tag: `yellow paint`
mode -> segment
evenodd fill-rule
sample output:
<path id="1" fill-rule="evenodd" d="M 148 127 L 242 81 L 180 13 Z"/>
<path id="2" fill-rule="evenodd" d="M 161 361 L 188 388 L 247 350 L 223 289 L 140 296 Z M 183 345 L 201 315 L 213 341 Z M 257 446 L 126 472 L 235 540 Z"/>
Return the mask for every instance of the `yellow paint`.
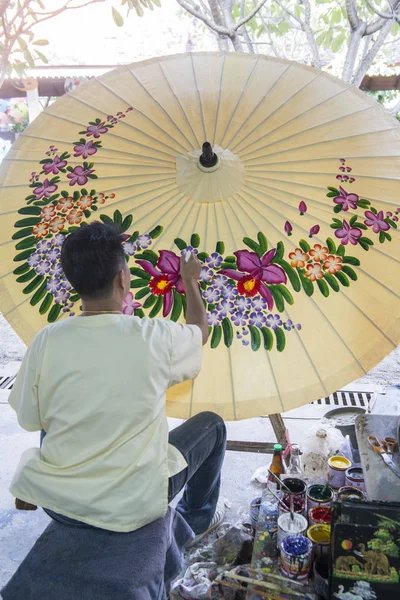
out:
<path id="1" fill-rule="evenodd" d="M 337 469 L 341 469 L 346 470 L 351 467 L 351 463 L 347 458 L 340 456 L 334 456 L 330 458 L 328 462 L 330 466 Z"/>
<path id="2" fill-rule="evenodd" d="M 311 542 L 315 544 L 317 543 L 322 544 L 326 544 L 330 542 L 331 532 L 331 528 L 327 525 L 312 525 L 308 530 L 307 535 Z"/>
<path id="3" fill-rule="evenodd" d="M 256 280 L 254 279 L 250 279 L 250 280 L 243 282 L 243 286 L 246 291 L 250 293 L 252 292 L 256 284 Z"/>

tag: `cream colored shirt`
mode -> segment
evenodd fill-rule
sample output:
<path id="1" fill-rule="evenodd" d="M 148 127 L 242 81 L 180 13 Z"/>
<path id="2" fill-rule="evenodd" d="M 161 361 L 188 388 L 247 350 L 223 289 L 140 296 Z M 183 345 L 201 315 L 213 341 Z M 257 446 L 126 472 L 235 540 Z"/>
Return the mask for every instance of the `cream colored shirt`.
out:
<path id="1" fill-rule="evenodd" d="M 202 338 L 199 327 L 183 325 L 160 319 L 151 320 L 122 315 L 107 315 L 79 318 L 70 318 L 46 327 L 36 336 L 26 354 L 9 399 L 21 426 L 29 431 L 44 429 L 47 433 L 41 448 L 29 449 L 23 454 L 10 488 L 12 494 L 21 499 L 93 525 L 115 531 L 132 531 L 165 515 L 168 503 L 168 478 L 188 466 L 179 451 L 168 444 L 168 428 L 165 410 L 165 395 L 168 387 L 197 376 L 201 368 Z"/>

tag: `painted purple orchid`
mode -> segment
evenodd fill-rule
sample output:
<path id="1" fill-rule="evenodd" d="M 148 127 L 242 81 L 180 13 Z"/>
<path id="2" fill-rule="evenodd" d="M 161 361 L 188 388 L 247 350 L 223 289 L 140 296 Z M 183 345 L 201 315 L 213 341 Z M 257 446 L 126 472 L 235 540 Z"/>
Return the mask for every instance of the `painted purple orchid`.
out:
<path id="1" fill-rule="evenodd" d="M 163 317 L 168 316 L 171 310 L 173 301 L 173 288 L 175 287 L 179 294 L 185 294 L 185 290 L 182 279 L 180 275 L 180 257 L 171 251 L 165 250 L 161 250 L 157 265 L 158 269 L 149 261 L 141 259 L 136 261 L 152 278 L 149 283 L 149 287 L 154 295 L 163 297 Z"/>
<path id="2" fill-rule="evenodd" d="M 341 205 L 343 211 L 347 211 L 350 209 L 354 210 L 358 207 L 359 195 L 352 193 L 347 193 L 342 186 L 339 187 L 340 195 L 334 197 L 333 202 L 338 205 Z"/>
<path id="3" fill-rule="evenodd" d="M 389 231 L 390 227 L 389 223 L 385 219 L 383 211 L 380 211 L 376 214 L 369 210 L 365 211 L 366 218 L 364 222 L 366 226 L 371 227 L 375 234 L 381 231 Z"/>
<path id="4" fill-rule="evenodd" d="M 57 185 L 51 184 L 49 180 L 45 179 L 42 184 L 42 185 L 35 187 L 34 191 L 33 192 L 35 195 L 37 200 L 39 200 L 43 198 L 50 198 L 50 197 L 53 193 L 57 191 L 58 187 Z"/>
<path id="5" fill-rule="evenodd" d="M 362 231 L 357 227 L 351 227 L 349 223 L 344 219 L 342 228 L 336 228 L 335 233 L 336 237 L 340 239 L 340 240 L 343 245 L 347 245 L 349 242 L 353 245 L 357 244 L 359 239 L 362 235 Z"/>

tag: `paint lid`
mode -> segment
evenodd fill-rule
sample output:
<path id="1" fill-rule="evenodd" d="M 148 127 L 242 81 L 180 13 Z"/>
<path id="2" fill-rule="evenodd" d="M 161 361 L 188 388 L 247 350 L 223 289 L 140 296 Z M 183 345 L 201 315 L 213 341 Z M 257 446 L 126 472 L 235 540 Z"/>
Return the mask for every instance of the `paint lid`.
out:
<path id="1" fill-rule="evenodd" d="M 319 438 L 323 439 L 327 437 L 327 433 L 326 430 L 322 429 L 320 429 L 316 432 L 316 436 Z"/>
<path id="2" fill-rule="evenodd" d="M 351 461 L 345 457 L 343 456 L 336 455 L 329 458 L 328 463 L 329 466 L 335 469 L 344 470 L 348 470 L 351 466 Z"/>
<path id="3" fill-rule="evenodd" d="M 281 444 L 275 444 L 274 447 L 274 451 L 282 451 L 282 449 L 283 449 Z"/>

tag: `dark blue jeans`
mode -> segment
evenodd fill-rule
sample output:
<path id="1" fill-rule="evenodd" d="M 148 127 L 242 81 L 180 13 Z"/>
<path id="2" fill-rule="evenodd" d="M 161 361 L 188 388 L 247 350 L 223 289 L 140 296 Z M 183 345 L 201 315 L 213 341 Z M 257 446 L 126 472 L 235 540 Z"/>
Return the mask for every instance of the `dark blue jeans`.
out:
<path id="1" fill-rule="evenodd" d="M 209 412 L 203 412 L 191 418 L 169 433 L 169 443 L 176 447 L 184 456 L 188 465 L 186 469 L 169 479 L 169 494 L 168 501 L 170 502 L 185 488 L 183 496 L 177 505 L 176 509 L 185 519 L 196 534 L 203 533 L 210 524 L 215 512 L 220 490 L 221 472 L 226 446 L 226 428 L 222 419 L 216 414 Z M 47 514 L 57 520 L 76 525 L 84 525 L 79 522 L 46 509 Z M 42 430 L 40 440 L 41 444 L 46 433 Z"/>

